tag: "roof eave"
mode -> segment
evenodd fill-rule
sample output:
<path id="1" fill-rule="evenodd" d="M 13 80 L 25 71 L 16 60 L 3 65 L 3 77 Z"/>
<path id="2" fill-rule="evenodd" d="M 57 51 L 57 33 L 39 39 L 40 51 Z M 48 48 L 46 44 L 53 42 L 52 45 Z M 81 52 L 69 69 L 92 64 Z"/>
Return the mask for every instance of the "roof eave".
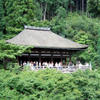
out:
<path id="1" fill-rule="evenodd" d="M 45 49 L 54 49 L 67 50 L 77 50 L 75 51 L 80 50 L 85 50 L 89 47 L 76 48 L 66 48 L 54 47 L 35 47 L 34 45 L 34 48 Z"/>
<path id="2" fill-rule="evenodd" d="M 68 48 L 62 47 L 49 47 L 43 46 L 45 47 L 41 46 L 34 46 L 35 47 L 34 48 L 47 49 L 54 49 L 67 50 L 84 50 L 88 48 L 88 45 L 85 45 L 82 47 L 71 48 L 69 47 L 70 48 L 66 47 Z M 29 45 L 17 44 L 14 45 L 16 45 L 29 46 Z M 15 44 L 10 42 L 9 41 L 9 40 L 6 40 L 7 44 L 8 43 Z M 30 45 L 31 46 L 32 46 L 34 45 Z"/>

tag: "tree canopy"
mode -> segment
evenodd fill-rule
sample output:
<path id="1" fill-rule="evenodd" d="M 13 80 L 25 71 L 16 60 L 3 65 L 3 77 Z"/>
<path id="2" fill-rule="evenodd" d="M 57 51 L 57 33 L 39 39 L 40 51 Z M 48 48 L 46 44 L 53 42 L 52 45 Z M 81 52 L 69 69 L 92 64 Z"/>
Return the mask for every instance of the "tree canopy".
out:
<path id="1" fill-rule="evenodd" d="M 27 51 L 28 53 L 31 47 L 25 46 L 27 47 L 23 46 L 18 46 L 11 44 L 6 43 L 4 40 L 1 40 L 0 43 L 0 60 L 4 61 L 3 62 L 3 63 L 5 70 L 7 66 L 6 66 L 9 61 L 10 63 L 10 60 L 12 60 L 16 59 L 16 57 L 21 55 L 23 53 Z"/>
<path id="2" fill-rule="evenodd" d="M 77 73 L 69 74 L 64 74 L 55 70 L 50 70 L 46 69 L 48 70 L 42 70 L 37 72 L 29 71 L 24 71 L 18 74 L 16 74 L 13 72 L 8 71 L 0 70 L 0 76 L 3 76 L 1 77 L 0 78 L 0 97 L 2 100 L 6 99 L 15 100 L 33 100 L 31 99 L 38 100 L 40 99 L 45 100 L 60 100 L 58 99 L 63 100 L 87 100 L 85 99 L 92 100 L 99 100 L 100 98 L 100 70 L 96 71 L 82 71 L 84 72 L 78 71 Z"/>
<path id="3" fill-rule="evenodd" d="M 100 0 L 0 0 L 0 100 L 100 100 L 100 19 Z M 62 36 L 63 37 L 70 39 L 78 43 L 88 45 L 88 47 L 85 51 L 79 52 L 74 54 L 72 58 L 72 62 L 75 62 L 78 58 L 82 63 L 87 62 L 91 62 L 92 64 L 93 70 L 79 71 L 69 74 L 64 74 L 56 70 L 53 70 L 49 69 L 37 71 L 25 70 L 21 68 L 22 67 L 18 65 L 17 59 L 16 61 L 17 56 L 21 56 L 22 53 L 26 52 L 30 52 L 30 49 L 34 47 L 20 46 L 16 45 L 7 43 L 6 40 L 11 38 L 15 36 L 21 31 L 24 29 L 24 25 L 39 26 L 46 27 L 50 27 L 53 32 Z M 15 66 L 14 68 L 10 64 L 8 63 L 12 62 Z M 4 70 L 4 68 L 7 69 L 7 64 L 9 64 L 8 68 L 8 70 Z"/>
<path id="4" fill-rule="evenodd" d="M 4 39 L 6 37 L 10 35 L 12 35 L 12 36 L 19 33 L 24 27 L 24 25 L 41 26 L 51 27 L 51 30 L 60 35 L 66 38 L 68 38 L 79 43 L 89 45 L 89 48 L 81 55 L 79 57 L 81 56 L 81 60 L 82 59 L 86 61 L 90 61 L 95 62 L 95 58 L 96 59 L 98 54 L 97 51 L 98 31 L 100 26 L 99 21 L 99 0 L 56 0 L 20 0 L 22 1 L 17 0 L 11 1 L 13 0 L 1 0 L 0 3 L 0 39 Z"/>

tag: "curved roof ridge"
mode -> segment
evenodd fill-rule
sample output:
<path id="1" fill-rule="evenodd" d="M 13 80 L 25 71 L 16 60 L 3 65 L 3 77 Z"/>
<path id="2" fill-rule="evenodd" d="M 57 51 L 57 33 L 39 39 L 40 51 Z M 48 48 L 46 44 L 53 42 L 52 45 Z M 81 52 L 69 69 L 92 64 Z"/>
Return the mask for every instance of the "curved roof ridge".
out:
<path id="1" fill-rule="evenodd" d="M 24 27 L 25 29 L 38 30 L 49 31 L 51 29 L 48 27 L 41 27 L 29 26 L 25 25 Z"/>

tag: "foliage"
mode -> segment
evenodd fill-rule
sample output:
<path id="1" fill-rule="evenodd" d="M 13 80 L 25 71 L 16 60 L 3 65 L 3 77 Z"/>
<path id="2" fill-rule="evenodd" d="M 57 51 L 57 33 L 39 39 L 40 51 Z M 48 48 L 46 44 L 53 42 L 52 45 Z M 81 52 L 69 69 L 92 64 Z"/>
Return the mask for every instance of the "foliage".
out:
<path id="1" fill-rule="evenodd" d="M 0 98 L 3 100 L 5 99 L 10 100 L 47 100 L 59 100 L 57 99 L 64 100 L 87 100 L 85 99 L 92 100 L 99 100 L 100 98 L 100 71 L 87 71 L 83 72 L 79 71 L 75 73 L 71 74 L 65 74 L 55 71 L 57 70 L 51 70 L 47 69 L 43 71 L 33 72 L 35 71 L 24 71 L 16 75 L 15 73 L 8 71 L 0 70 Z"/>
<path id="2" fill-rule="evenodd" d="M 62 0 L 64 1 L 60 0 L 37 0 L 40 5 L 40 6 L 42 10 L 42 18 L 43 20 L 48 19 L 52 19 L 52 17 L 54 17 L 56 13 L 57 10 L 61 7 L 65 9 L 67 11 L 68 10 L 69 0 Z M 71 0 L 71 1 L 72 1 L 73 0 Z"/>
<path id="3" fill-rule="evenodd" d="M 38 20 L 34 22 L 31 22 L 30 26 L 31 24 L 31 26 L 42 27 L 50 27 L 50 21 L 46 20 L 44 20 L 38 21 Z"/>
<path id="4" fill-rule="evenodd" d="M 2 22 L 3 12 L 2 0 L 0 0 L 0 22 Z M 0 24 L 0 37 L 1 37 L 3 25 L 4 24 Z"/>
<path id="5" fill-rule="evenodd" d="M 14 62 L 15 61 L 7 63 L 7 71 L 8 69 L 11 73 L 12 72 L 16 74 L 19 74 L 23 69 L 23 67 L 19 66 L 18 62 L 17 64 L 16 61 Z M 2 67 L 1 69 L 3 69 Z M 3 66 L 3 65 L 2 64 L 2 66 Z M 27 68 L 27 70 L 28 70 L 28 69 Z"/>
<path id="6" fill-rule="evenodd" d="M 100 0 L 88 0 L 88 12 L 92 15 L 90 16 L 96 17 L 98 17 L 96 16 L 100 17 Z"/>
<path id="7" fill-rule="evenodd" d="M 3 18 L 5 14 L 4 4 L 5 0 L 0 0 L 0 39 L 2 39 L 2 36 L 5 31 L 4 29 L 5 27 L 5 20 Z"/>
<path id="8" fill-rule="evenodd" d="M 66 18 L 67 14 L 66 16 L 66 10 L 64 8 L 60 7 L 57 11 L 56 14 L 57 12 L 57 16 L 52 19 L 51 22 L 51 27 L 54 32 L 63 36 L 64 36 L 64 35 L 66 32 L 65 28 L 66 28 L 65 24 L 66 26 Z"/>
<path id="9" fill-rule="evenodd" d="M 7 57 L 8 58 L 15 59 L 17 57 L 14 57 L 21 54 L 29 47 L 18 46 L 12 45 L 14 44 L 9 44 L 2 40 L 1 42 L 0 40 L 0 59 L 2 59 Z"/>
<path id="10" fill-rule="evenodd" d="M 77 59 L 79 59 L 84 62 L 89 62 L 91 61 L 94 67 L 95 65 L 95 67 L 100 65 L 97 64 L 97 59 L 96 61 L 97 55 L 97 45 L 98 31 L 100 26 L 99 21 L 98 19 L 92 19 L 87 17 L 83 15 L 84 16 L 81 16 L 77 14 L 73 13 L 74 14 L 69 14 L 67 18 L 67 24 L 66 28 L 67 27 L 65 36 L 68 38 L 69 38 L 79 43 L 83 44 L 88 45 L 88 49 L 87 49 L 83 52 L 82 50 L 82 53 L 76 54 Z"/>
<path id="11" fill-rule="evenodd" d="M 83 62 L 92 62 L 92 65 L 97 67 L 100 66 L 100 21 L 98 20 L 100 16 L 100 0 L 88 0 L 87 15 L 89 15 L 89 17 L 85 15 L 80 15 L 76 13 L 68 13 L 68 12 L 77 10 L 84 10 L 85 12 L 85 8 L 80 7 L 80 5 L 81 1 L 85 1 L 86 0 L 20 0 L 0 0 L 0 39 L 8 39 L 14 36 L 22 30 L 24 25 L 40 26 L 44 26 L 48 27 L 51 26 L 52 31 L 64 37 L 65 37 L 82 44 L 88 45 L 88 49 L 84 51 L 77 53 L 73 57 L 75 62 L 76 58 L 81 60 Z M 5 40 L 0 40 L 0 68 L 3 66 L 10 70 L 6 70 L 0 69 L 0 98 L 2 100 L 100 100 L 100 69 L 91 71 L 85 71 L 83 72 L 79 71 L 75 73 L 71 74 L 63 74 L 54 70 L 50 70 L 48 69 L 43 71 L 33 72 L 27 69 L 22 72 L 20 70 L 20 66 L 17 65 L 15 60 L 16 56 L 20 55 L 24 52 L 28 50 L 29 52 L 31 47 L 16 46 L 16 45 L 6 43 Z M 88 18 L 91 16 L 96 18 Z M 85 4 L 83 7 L 86 6 Z M 3 35 L 6 34 L 8 35 Z"/>
<path id="12" fill-rule="evenodd" d="M 48 27 L 50 26 L 52 31 L 62 36 L 70 39 L 82 44 L 85 44 L 89 46 L 87 50 L 82 53 L 79 53 L 78 58 L 85 62 L 93 61 L 93 65 L 97 66 L 99 65 L 97 49 L 98 47 L 97 48 L 98 31 L 100 26 L 99 21 L 100 23 L 99 19 L 98 21 L 100 9 L 99 4 L 100 6 L 100 0 L 88 0 L 87 8 L 88 8 L 86 12 L 88 12 L 91 16 L 98 17 L 98 18 L 92 19 L 94 18 L 90 18 L 85 15 L 80 15 L 76 13 L 74 13 L 71 11 L 81 10 L 85 11 L 86 1 L 86 0 L 44 0 L 13 0 L 0 0 L 0 39 L 9 39 L 9 37 L 15 36 L 15 34 L 21 32 L 24 26 L 24 25 L 41 26 Z M 80 2 L 83 6 L 81 8 L 80 6 Z"/>
<path id="13" fill-rule="evenodd" d="M 75 58 L 77 61 L 77 59 L 82 61 L 83 63 L 85 62 L 89 62 L 91 61 L 93 66 L 99 66 L 99 61 L 97 59 L 98 54 L 97 53 L 97 47 L 98 35 L 98 31 L 100 26 L 99 21 L 98 19 L 93 19 L 89 18 L 86 16 L 85 15 L 81 16 L 79 14 L 75 13 L 69 13 L 67 16 L 64 12 L 65 10 L 62 8 L 61 8 L 58 10 L 59 12 L 57 16 L 52 19 L 51 24 L 52 30 L 56 33 L 66 37 L 67 38 L 68 38 L 78 43 L 88 45 L 88 49 L 87 49 L 84 51 L 77 53 L 73 56 L 74 58 L 73 57 L 73 62 L 75 62 Z M 60 11 L 64 11 L 63 12 L 63 16 L 62 17 L 62 12 L 60 14 Z M 61 9 L 62 9 L 64 10 L 60 10 Z"/>
<path id="14" fill-rule="evenodd" d="M 40 8 L 39 7 L 38 3 L 35 2 L 35 0 L 20 0 L 22 1 L 18 0 L 13 0 L 15 1 L 11 0 L 6 0 L 5 2 L 6 8 L 5 6 L 6 16 L 5 16 L 1 19 L 3 19 L 8 23 L 5 23 L 6 27 L 5 27 L 7 35 L 9 33 L 16 33 L 20 32 L 23 28 L 23 26 L 28 24 L 36 20 L 40 19 L 41 15 L 41 10 L 36 8 Z"/>
<path id="15" fill-rule="evenodd" d="M 7 43 L 3 40 L 1 40 L 0 43 L 0 60 L 2 60 L 5 68 L 6 68 L 6 64 L 9 62 L 11 61 L 9 60 L 13 60 L 16 59 L 16 56 L 20 56 L 23 52 L 28 51 L 29 51 L 31 47 L 25 46 L 27 47 L 23 46 L 18 46 L 11 44 Z"/>
<path id="16" fill-rule="evenodd" d="M 97 55 L 98 53 L 97 58 L 97 64 L 100 65 L 99 61 L 100 63 L 100 28 L 98 32 L 98 36 L 97 47 Z"/>

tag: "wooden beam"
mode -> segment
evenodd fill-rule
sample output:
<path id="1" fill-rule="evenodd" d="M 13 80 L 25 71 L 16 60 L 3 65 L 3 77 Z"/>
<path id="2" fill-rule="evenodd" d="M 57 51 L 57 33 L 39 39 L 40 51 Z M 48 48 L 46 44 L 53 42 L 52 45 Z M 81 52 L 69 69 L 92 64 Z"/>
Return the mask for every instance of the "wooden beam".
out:
<path id="1" fill-rule="evenodd" d="M 68 52 L 55 52 L 57 51 L 53 52 L 46 52 L 48 51 L 42 52 L 41 50 L 41 54 L 60 54 L 60 53 L 64 54 L 68 54 Z M 40 52 L 38 52 L 32 51 L 31 54 L 40 54 Z"/>

